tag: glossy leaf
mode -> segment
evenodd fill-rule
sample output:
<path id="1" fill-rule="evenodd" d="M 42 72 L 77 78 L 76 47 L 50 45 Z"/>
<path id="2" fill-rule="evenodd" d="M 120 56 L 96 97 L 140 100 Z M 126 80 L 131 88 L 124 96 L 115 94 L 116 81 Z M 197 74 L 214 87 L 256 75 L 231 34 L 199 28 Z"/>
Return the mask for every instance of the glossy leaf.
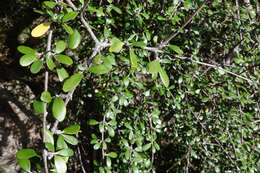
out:
<path id="1" fill-rule="evenodd" d="M 78 143 L 77 137 L 76 139 L 74 136 L 62 134 L 62 136 L 63 136 L 65 141 L 72 145 L 77 145 Z"/>
<path id="2" fill-rule="evenodd" d="M 68 43 L 68 47 L 71 49 L 76 49 L 79 45 L 81 40 L 81 36 L 79 32 L 77 32 L 79 31 L 75 29 L 73 33 L 69 36 Z"/>
<path id="3" fill-rule="evenodd" d="M 29 159 L 38 155 L 37 154 L 34 150 L 35 149 L 22 149 L 18 151 L 16 155 L 18 159 Z"/>
<path id="4" fill-rule="evenodd" d="M 40 96 L 41 101 L 49 103 L 50 101 L 51 103 L 52 98 L 50 93 L 47 91 L 45 91 L 41 93 L 41 98 Z"/>
<path id="5" fill-rule="evenodd" d="M 66 55 L 58 54 L 59 55 L 55 55 L 54 58 L 58 61 L 63 64 L 70 65 L 74 62 L 73 61 L 70 57 Z"/>
<path id="6" fill-rule="evenodd" d="M 50 144 L 54 145 L 54 138 L 52 132 L 48 129 L 46 127 L 45 133 L 46 133 L 45 137 L 46 139 L 46 143 L 50 143 Z"/>
<path id="7" fill-rule="evenodd" d="M 38 100 L 34 100 L 33 104 L 33 108 L 36 115 L 39 115 L 44 113 L 44 103 Z"/>
<path id="8" fill-rule="evenodd" d="M 133 50 L 131 48 L 129 53 L 130 55 L 131 67 L 132 69 L 136 69 L 138 65 L 138 59 Z"/>
<path id="9" fill-rule="evenodd" d="M 57 143 L 56 150 L 65 149 L 63 148 L 68 148 L 68 147 L 65 141 L 64 142 L 64 137 L 61 135 L 59 135 L 57 141 Z"/>
<path id="10" fill-rule="evenodd" d="M 72 149 L 67 148 L 65 149 L 59 150 L 59 151 L 55 153 L 62 156 L 64 156 L 69 157 L 74 155 L 74 153 Z"/>
<path id="11" fill-rule="evenodd" d="M 77 134 L 80 130 L 80 126 L 78 125 L 72 125 L 68 127 L 63 130 L 63 133 L 70 134 Z"/>
<path id="12" fill-rule="evenodd" d="M 40 37 L 44 35 L 49 29 L 51 25 L 51 23 L 49 22 L 46 22 L 42 23 L 37 26 L 32 30 L 31 35 L 34 37 Z"/>
<path id="13" fill-rule="evenodd" d="M 46 61 L 47 67 L 51 70 L 53 70 L 55 66 L 54 62 L 53 62 L 52 58 L 48 57 L 46 57 Z"/>
<path id="14" fill-rule="evenodd" d="M 183 52 L 178 46 L 174 45 L 169 45 L 170 48 L 174 51 L 180 55 L 183 55 Z"/>
<path id="15" fill-rule="evenodd" d="M 66 21 L 72 20 L 76 18 L 79 12 L 73 11 L 68 13 L 63 17 L 62 21 L 64 22 L 68 22 Z"/>
<path id="16" fill-rule="evenodd" d="M 55 152 L 55 149 L 53 144 L 46 142 L 45 145 L 45 147 L 49 150 L 53 152 Z"/>
<path id="17" fill-rule="evenodd" d="M 58 68 L 56 69 L 58 76 L 58 77 L 61 82 L 65 79 L 69 77 L 69 75 L 66 70 L 62 67 L 63 68 Z"/>
<path id="18" fill-rule="evenodd" d="M 56 42 L 56 44 L 55 53 L 59 53 L 63 52 L 66 48 L 66 43 L 62 40 L 60 40 Z"/>
<path id="19" fill-rule="evenodd" d="M 30 172 L 31 166 L 30 160 L 26 159 L 18 159 L 18 163 L 20 167 L 24 170 L 28 172 Z"/>
<path id="20" fill-rule="evenodd" d="M 20 53 L 27 54 L 33 54 L 37 55 L 37 51 L 27 46 L 26 46 L 20 45 L 22 46 L 18 46 L 17 49 Z"/>
<path id="21" fill-rule="evenodd" d="M 108 152 L 108 156 L 112 158 L 117 158 L 117 153 L 113 152 L 110 152 L 109 154 Z"/>
<path id="22" fill-rule="evenodd" d="M 146 151 L 151 148 L 151 143 L 147 143 L 149 144 L 145 144 L 142 148 L 143 151 Z"/>
<path id="23" fill-rule="evenodd" d="M 169 86 L 169 78 L 165 70 L 161 68 L 160 73 L 159 71 L 160 77 L 163 83 L 166 88 Z"/>
<path id="24" fill-rule="evenodd" d="M 146 43 L 142 42 L 133 42 L 132 45 L 133 46 L 139 47 L 143 47 L 146 46 Z"/>
<path id="25" fill-rule="evenodd" d="M 31 65 L 30 69 L 31 73 L 35 74 L 38 73 L 41 69 L 43 65 L 43 60 L 39 60 L 35 62 Z"/>
<path id="26" fill-rule="evenodd" d="M 69 25 L 65 24 L 62 25 L 65 30 L 68 34 L 72 35 L 74 31 L 73 30 Z"/>
<path id="27" fill-rule="evenodd" d="M 104 74 L 109 72 L 111 70 L 109 68 L 104 65 L 100 64 L 102 65 L 97 65 L 91 66 L 88 70 L 93 73 L 98 74 Z"/>
<path id="28" fill-rule="evenodd" d="M 91 119 L 88 121 L 88 125 L 95 125 L 99 124 L 99 122 L 93 119 Z"/>
<path id="29" fill-rule="evenodd" d="M 148 63 L 148 72 L 153 74 L 159 72 L 161 69 L 160 62 L 157 60 L 155 60 Z"/>
<path id="30" fill-rule="evenodd" d="M 111 47 L 110 45 L 109 51 L 112 52 L 119 53 L 122 48 L 124 44 L 124 43 L 119 40 L 120 39 L 115 38 L 110 41 L 113 43 Z"/>
<path id="31" fill-rule="evenodd" d="M 55 98 L 53 103 L 52 110 L 53 115 L 55 118 L 56 119 L 60 122 L 64 120 L 66 115 L 66 107 L 64 102 L 63 99 L 62 99 L 58 97 L 56 98 Z"/>
<path id="32" fill-rule="evenodd" d="M 67 167 L 64 157 L 62 157 L 57 155 L 55 156 L 54 157 L 54 161 L 57 172 L 58 173 L 66 173 L 67 169 Z"/>
<path id="33" fill-rule="evenodd" d="M 64 82 L 63 87 L 63 91 L 66 92 L 72 91 L 73 89 L 77 87 L 78 83 L 79 84 L 83 77 L 83 74 L 78 73 L 71 76 L 71 77 Z"/>
<path id="34" fill-rule="evenodd" d="M 37 57 L 39 55 L 35 54 L 27 54 L 25 55 L 24 55 L 21 57 L 19 62 L 21 66 L 27 66 L 33 63 L 33 62 Z"/>
<path id="35" fill-rule="evenodd" d="M 51 9 L 55 7 L 56 5 L 56 3 L 51 1 L 44 1 L 43 4 L 47 7 L 51 8 Z"/>

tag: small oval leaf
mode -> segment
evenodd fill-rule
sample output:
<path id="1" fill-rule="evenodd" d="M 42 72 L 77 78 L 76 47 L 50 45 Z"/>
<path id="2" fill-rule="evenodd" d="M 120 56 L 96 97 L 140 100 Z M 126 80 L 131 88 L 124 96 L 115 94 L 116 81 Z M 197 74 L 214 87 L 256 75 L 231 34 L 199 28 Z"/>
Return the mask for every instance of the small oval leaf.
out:
<path id="1" fill-rule="evenodd" d="M 160 62 L 157 60 L 155 60 L 148 63 L 148 72 L 154 74 L 154 73 L 158 73 L 161 69 Z"/>
<path id="2" fill-rule="evenodd" d="M 160 73 L 159 71 L 160 77 L 163 83 L 166 88 L 169 86 L 169 78 L 165 70 L 161 68 Z"/>
<path id="3" fill-rule="evenodd" d="M 38 73 L 43 65 L 43 60 L 39 60 L 35 62 L 34 62 L 30 68 L 31 73 L 35 74 Z"/>
<path id="4" fill-rule="evenodd" d="M 63 52 L 66 48 L 66 43 L 62 40 L 60 40 L 56 42 L 56 44 L 55 53 L 59 53 Z"/>
<path id="5" fill-rule="evenodd" d="M 65 141 L 72 145 L 77 145 L 78 143 L 77 137 L 76 139 L 74 136 L 62 134 L 62 136 L 63 136 Z"/>
<path id="6" fill-rule="evenodd" d="M 83 77 L 83 75 L 79 73 L 72 75 L 71 77 L 64 82 L 63 89 L 64 92 L 68 92 L 71 91 L 75 88 L 76 88 L 78 84 L 79 84 Z"/>
<path id="7" fill-rule="evenodd" d="M 64 102 L 61 98 L 57 97 L 58 98 L 55 98 L 53 103 L 52 110 L 53 116 L 60 122 L 64 120 L 66 115 L 66 107 Z"/>
<path id="8" fill-rule="evenodd" d="M 33 108 L 36 115 L 39 115 L 44 113 L 44 103 L 40 101 L 35 99 L 33 103 Z"/>
<path id="9" fill-rule="evenodd" d="M 64 23 L 63 25 L 62 25 L 66 32 L 71 35 L 72 33 L 73 35 L 73 29 L 68 25 Z"/>
<path id="10" fill-rule="evenodd" d="M 109 154 L 108 152 L 108 156 L 112 158 L 117 158 L 117 153 L 113 152 L 110 152 Z"/>
<path id="11" fill-rule="evenodd" d="M 31 64 L 32 62 L 33 64 L 33 61 L 37 58 L 37 54 L 28 54 L 24 55 L 21 57 L 19 62 L 21 66 L 27 66 Z"/>
<path id="12" fill-rule="evenodd" d="M 74 153 L 72 149 L 66 148 L 67 149 L 63 149 L 55 153 L 62 156 L 64 156 L 69 157 L 74 155 Z"/>
<path id="13" fill-rule="evenodd" d="M 138 65 L 138 59 L 133 50 L 131 48 L 129 53 L 130 55 L 131 67 L 132 69 L 136 69 Z"/>
<path id="14" fill-rule="evenodd" d="M 46 61 L 47 67 L 51 70 L 53 70 L 55 66 L 54 62 L 53 62 L 52 58 L 48 57 L 46 57 Z"/>
<path id="15" fill-rule="evenodd" d="M 174 45 L 169 45 L 170 48 L 174 51 L 180 55 L 183 55 L 183 52 L 178 46 Z"/>
<path id="16" fill-rule="evenodd" d="M 66 70 L 62 67 L 63 68 L 56 68 L 56 69 L 58 76 L 58 77 L 61 82 L 65 79 L 69 77 L 69 75 Z"/>
<path id="17" fill-rule="evenodd" d="M 53 57 L 58 61 L 63 64 L 70 65 L 73 63 L 73 60 L 68 56 L 60 54 L 56 55 Z"/>
<path id="18" fill-rule="evenodd" d="M 26 46 L 20 45 L 22 46 L 18 46 L 17 49 L 20 53 L 27 54 L 36 54 L 37 56 L 37 51 L 27 46 Z"/>
<path id="19" fill-rule="evenodd" d="M 63 130 L 64 133 L 69 134 L 77 134 L 80 130 L 80 126 L 78 125 L 72 125 L 68 127 Z"/>
<path id="20" fill-rule="evenodd" d="M 124 43 L 119 40 L 120 39 L 115 38 L 113 39 L 112 40 L 113 43 L 111 47 L 110 45 L 109 52 L 112 52 L 119 53 L 122 48 L 124 44 Z"/>
<path id="21" fill-rule="evenodd" d="M 47 91 L 45 91 L 41 93 L 41 98 L 40 96 L 41 101 L 49 103 L 50 101 L 51 103 L 52 98 L 50 93 Z"/>
<path id="22" fill-rule="evenodd" d="M 26 159 L 18 159 L 18 163 L 20 167 L 24 170 L 28 172 L 30 172 L 31 167 L 30 160 Z"/>
<path id="23" fill-rule="evenodd" d="M 57 172 L 58 173 L 66 173 L 67 171 L 67 166 L 65 160 L 65 158 L 57 155 L 55 156 L 54 157 L 54 161 Z"/>
<path id="24" fill-rule="evenodd" d="M 88 121 L 88 125 L 95 125 L 99 124 L 99 122 L 93 119 L 91 119 Z"/>
<path id="25" fill-rule="evenodd" d="M 107 66 L 103 65 L 93 65 L 95 66 L 91 66 L 88 70 L 93 73 L 98 74 L 104 74 L 109 72 L 110 70 Z"/>
<path id="26" fill-rule="evenodd" d="M 46 33 L 49 29 L 51 25 L 51 22 L 45 22 L 43 23 L 42 23 L 37 26 L 32 30 L 31 35 L 34 37 L 40 37 Z"/>
<path id="27" fill-rule="evenodd" d="M 81 36 L 79 32 L 77 32 L 79 31 L 75 29 L 73 33 L 73 34 L 70 35 L 68 41 L 68 45 L 70 49 L 76 49 L 79 45 L 81 40 Z"/>
<path id="28" fill-rule="evenodd" d="M 68 147 L 65 141 L 64 142 L 64 137 L 61 135 L 59 135 L 57 141 L 57 145 L 56 150 L 65 149 L 63 148 L 68 148 Z"/>
<path id="29" fill-rule="evenodd" d="M 29 159 L 38 155 L 37 154 L 34 150 L 35 149 L 22 149 L 18 151 L 16 155 L 18 159 Z"/>
<path id="30" fill-rule="evenodd" d="M 78 14 L 78 12 L 74 11 L 68 13 L 63 17 L 62 21 L 65 22 L 67 22 L 68 21 L 76 18 Z"/>

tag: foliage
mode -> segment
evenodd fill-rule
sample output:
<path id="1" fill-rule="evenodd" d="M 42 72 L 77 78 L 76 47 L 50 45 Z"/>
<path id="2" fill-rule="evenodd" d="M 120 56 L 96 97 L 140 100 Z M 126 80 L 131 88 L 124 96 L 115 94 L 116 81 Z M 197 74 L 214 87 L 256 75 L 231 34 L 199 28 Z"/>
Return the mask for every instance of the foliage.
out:
<path id="1" fill-rule="evenodd" d="M 259 19 L 259 5 L 257 1 L 246 5 L 241 1 L 204 0 L 189 1 L 169 0 L 160 1 L 150 0 L 144 2 L 135 0 L 123 1 L 73 1 L 67 0 L 63 2 L 57 1 L 43 1 L 42 10 L 35 11 L 46 17 L 45 21 L 34 28 L 31 33 L 33 37 L 39 37 L 46 41 L 46 51 L 32 48 L 22 45 L 17 48 L 23 55 L 20 59 L 21 66 L 29 66 L 32 73 L 45 72 L 45 91 L 33 103 L 34 113 L 43 115 L 43 142 L 45 146 L 40 162 L 44 164 L 45 172 L 66 172 L 69 158 L 73 156 L 73 150 L 68 148 L 81 142 L 91 144 L 93 153 L 101 153 L 98 157 L 92 159 L 90 163 L 81 162 L 81 169 L 86 169 L 90 172 L 188 172 L 256 172 L 260 169 L 259 104 L 259 64 L 260 60 L 259 51 L 260 40 Z M 17 154 L 20 166 L 25 170 L 30 170 L 30 157 L 38 156 L 33 149 L 22 149 Z M 54 90 L 48 89 L 48 73 L 58 76 L 61 85 Z M 56 121 L 51 129 L 46 128 L 46 115 L 55 117 Z M 95 101 L 98 110 L 91 110 L 89 101 Z M 73 116 L 67 116 L 69 108 Z M 63 130 L 59 130 L 61 125 L 66 126 Z M 72 99 L 71 106 L 67 104 Z M 79 124 L 83 127 L 81 133 Z M 47 32 L 48 39 L 44 39 Z"/>

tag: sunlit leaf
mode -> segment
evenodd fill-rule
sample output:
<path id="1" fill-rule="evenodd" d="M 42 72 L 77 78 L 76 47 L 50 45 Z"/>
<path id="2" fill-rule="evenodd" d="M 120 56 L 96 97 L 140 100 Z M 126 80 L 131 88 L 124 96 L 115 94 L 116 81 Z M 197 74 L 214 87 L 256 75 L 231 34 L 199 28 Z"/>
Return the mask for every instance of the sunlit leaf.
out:
<path id="1" fill-rule="evenodd" d="M 73 34 L 70 35 L 68 41 L 68 45 L 70 49 L 76 49 L 79 45 L 81 40 L 81 36 L 79 32 L 77 32 L 79 31 L 75 29 L 73 33 Z"/>
<path id="2" fill-rule="evenodd" d="M 62 23 L 62 26 L 68 34 L 72 35 L 74 31 L 73 30 L 70 26 L 64 23 L 63 25 Z"/>
<path id="3" fill-rule="evenodd" d="M 49 29 L 51 25 L 51 22 L 45 22 L 43 23 L 42 23 L 37 26 L 32 30 L 31 35 L 34 37 L 40 37 L 44 35 Z"/>
<path id="4" fill-rule="evenodd" d="M 21 57 L 19 62 L 21 66 L 27 66 L 33 63 L 33 62 L 37 57 L 39 55 L 35 54 L 27 54 L 25 55 L 24 55 Z"/>
<path id="5" fill-rule="evenodd" d="M 115 38 L 110 41 L 113 43 L 111 47 L 110 45 L 109 51 L 112 52 L 119 53 L 122 48 L 124 44 L 124 43 L 119 40 L 120 39 Z"/>
<path id="6" fill-rule="evenodd" d="M 153 74 L 154 73 L 158 73 L 161 69 L 160 62 L 157 60 L 155 60 L 148 63 L 148 72 Z"/>
<path id="7" fill-rule="evenodd" d="M 44 103 L 36 99 L 35 99 L 33 103 L 33 109 L 36 115 L 39 115 L 44 113 Z"/>
<path id="8" fill-rule="evenodd" d="M 53 70 L 55 66 L 54 62 L 53 62 L 52 58 L 48 57 L 46 57 L 46 61 L 47 67 L 51 70 Z"/>
<path id="9" fill-rule="evenodd" d="M 38 73 L 43 65 L 43 60 L 39 60 L 35 62 L 31 65 L 30 69 L 31 73 L 35 74 Z"/>
<path id="10" fill-rule="evenodd" d="M 70 57 L 66 55 L 58 54 L 59 55 L 55 55 L 54 58 L 58 61 L 63 64 L 70 65 L 74 62 L 73 61 Z"/>
<path id="11" fill-rule="evenodd" d="M 64 156 L 69 157 L 74 155 L 74 153 L 72 149 L 67 148 L 65 149 L 59 150 L 59 151 L 55 153 L 62 156 Z"/>
<path id="12" fill-rule="evenodd" d="M 170 48 L 174 51 L 180 55 L 183 55 L 183 52 L 178 46 L 174 45 L 169 45 Z"/>
<path id="13" fill-rule="evenodd" d="M 77 134 L 80 130 L 80 126 L 78 125 L 72 125 L 68 127 L 63 130 L 63 133 L 70 134 Z"/>
<path id="14" fill-rule="evenodd" d="M 74 136 L 62 134 L 62 136 L 63 136 L 65 141 L 72 145 L 77 145 L 78 143 L 77 137 L 76 139 Z"/>
<path id="15" fill-rule="evenodd" d="M 41 98 L 40 96 L 41 101 L 49 103 L 50 101 L 51 103 L 52 98 L 50 93 L 47 91 L 45 91 L 41 93 Z"/>
<path id="16" fill-rule="evenodd" d="M 111 70 L 109 68 L 104 65 L 100 64 L 102 65 L 97 65 L 91 66 L 88 70 L 93 73 L 98 74 L 104 74 L 109 72 Z"/>
<path id="17" fill-rule="evenodd" d="M 73 11 L 68 13 L 63 17 L 62 21 L 64 22 L 68 22 L 66 21 L 72 20 L 76 18 L 79 12 Z"/>
<path id="18" fill-rule="evenodd" d="M 63 52 L 66 48 L 66 43 L 62 40 L 60 40 L 56 42 L 56 44 L 55 53 L 59 53 Z"/>
<path id="19" fill-rule="evenodd" d="M 71 77 L 64 82 L 63 89 L 64 92 L 68 92 L 71 91 L 75 88 L 76 88 L 78 84 L 79 84 L 83 77 L 83 74 L 78 73 L 71 76 Z"/>
<path id="20" fill-rule="evenodd" d="M 20 167 L 24 170 L 28 172 L 30 172 L 31 166 L 30 160 L 26 159 L 18 159 L 18 163 Z"/>
<path id="21" fill-rule="evenodd" d="M 99 124 L 99 122 L 93 119 L 90 119 L 88 122 L 89 125 L 95 125 Z"/>
<path id="22" fill-rule="evenodd" d="M 169 78 L 166 72 L 162 67 L 159 73 L 160 75 L 160 77 L 163 83 L 166 88 L 169 86 Z"/>
<path id="23" fill-rule="evenodd" d="M 52 111 L 53 115 L 55 118 L 56 119 L 61 122 L 62 121 L 65 119 L 66 113 L 66 107 L 64 102 L 63 99 L 62 99 L 58 97 L 57 96 L 54 100 L 52 108 Z"/>
<path id="24" fill-rule="evenodd" d="M 22 46 L 18 46 L 17 49 L 20 53 L 27 54 L 33 54 L 37 55 L 37 51 L 27 46 L 26 46 L 20 45 Z"/>
<path id="25" fill-rule="evenodd" d="M 136 69 L 138 65 L 138 59 L 133 50 L 131 48 L 129 53 L 130 55 L 131 67 L 132 69 Z"/>
<path id="26" fill-rule="evenodd" d="M 55 7 L 56 5 L 56 3 L 51 1 L 44 1 L 43 4 L 47 7 L 51 8 L 51 9 Z"/>
<path id="27" fill-rule="evenodd" d="M 112 158 L 117 158 L 117 153 L 113 152 L 110 152 L 109 154 L 108 152 L 108 156 Z"/>
<path id="28" fill-rule="evenodd" d="M 59 135 L 57 141 L 57 143 L 56 150 L 65 149 L 63 148 L 68 148 L 68 147 L 65 141 L 64 142 L 64 137 L 61 135 Z"/>
<path id="29" fill-rule="evenodd" d="M 58 173 L 66 173 L 67 169 L 67 166 L 64 158 L 60 156 L 56 155 L 55 157 L 54 155 L 54 161 L 57 172 Z"/>
<path id="30" fill-rule="evenodd" d="M 35 149 L 23 149 L 19 150 L 16 154 L 17 158 L 20 159 L 29 159 L 38 155 L 37 154 L 34 150 Z"/>
<path id="31" fill-rule="evenodd" d="M 62 67 L 60 68 L 56 68 L 56 72 L 57 70 L 58 77 L 61 82 L 65 79 L 69 77 L 69 75 L 66 70 Z"/>

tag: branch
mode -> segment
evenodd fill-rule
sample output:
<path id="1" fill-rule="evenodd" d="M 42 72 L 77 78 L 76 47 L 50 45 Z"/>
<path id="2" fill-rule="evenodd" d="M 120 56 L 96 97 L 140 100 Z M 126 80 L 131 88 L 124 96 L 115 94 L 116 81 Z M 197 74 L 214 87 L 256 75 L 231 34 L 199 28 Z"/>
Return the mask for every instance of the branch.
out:
<path id="1" fill-rule="evenodd" d="M 66 0 L 66 1 L 71 7 L 74 11 L 78 11 L 79 9 L 73 4 L 71 0 Z"/>
<path id="2" fill-rule="evenodd" d="M 98 43 L 99 45 L 99 41 L 95 35 L 92 30 L 89 26 L 89 25 L 84 18 L 84 12 L 88 4 L 88 3 L 85 2 L 80 14 L 80 17 L 81 21 L 88 31 L 91 36 L 91 37 L 97 45 Z"/>
<path id="3" fill-rule="evenodd" d="M 206 63 L 194 60 L 191 58 L 187 57 L 183 57 L 176 55 L 174 56 L 177 58 L 183 60 L 189 60 L 198 64 L 214 68 L 214 69 L 218 69 L 224 71 L 226 73 L 230 74 L 234 76 L 242 79 L 246 81 L 251 85 L 253 84 L 253 81 L 248 78 L 242 76 L 232 72 L 228 70 L 224 69 L 223 68 L 216 65 Z M 172 60 L 173 60 L 170 56 L 169 58 Z"/>
<path id="4" fill-rule="evenodd" d="M 44 112 L 42 125 L 43 131 L 43 142 L 45 145 L 46 139 L 46 118 L 48 113 L 47 110 L 47 103 L 44 103 Z M 47 46 L 46 51 L 47 53 L 48 51 L 47 56 L 50 56 L 51 52 L 50 53 L 51 48 L 51 44 L 52 38 L 53 30 L 50 30 L 50 31 L 48 35 Z M 44 164 L 45 173 L 48 173 L 48 165 L 47 160 L 47 156 L 46 152 L 47 153 L 46 149 L 44 149 L 42 154 L 43 158 Z M 46 70 L 45 73 L 44 90 L 44 91 L 48 91 L 48 70 Z"/>
<path id="5" fill-rule="evenodd" d="M 158 48 L 160 49 L 166 46 L 170 40 L 171 40 L 179 34 L 182 29 L 183 31 L 184 27 L 186 27 L 193 19 L 202 9 L 207 2 L 209 0 L 205 0 L 200 6 L 192 15 L 181 27 L 181 28 L 178 29 L 177 32 L 173 33 L 164 41 L 160 44 Z"/>

